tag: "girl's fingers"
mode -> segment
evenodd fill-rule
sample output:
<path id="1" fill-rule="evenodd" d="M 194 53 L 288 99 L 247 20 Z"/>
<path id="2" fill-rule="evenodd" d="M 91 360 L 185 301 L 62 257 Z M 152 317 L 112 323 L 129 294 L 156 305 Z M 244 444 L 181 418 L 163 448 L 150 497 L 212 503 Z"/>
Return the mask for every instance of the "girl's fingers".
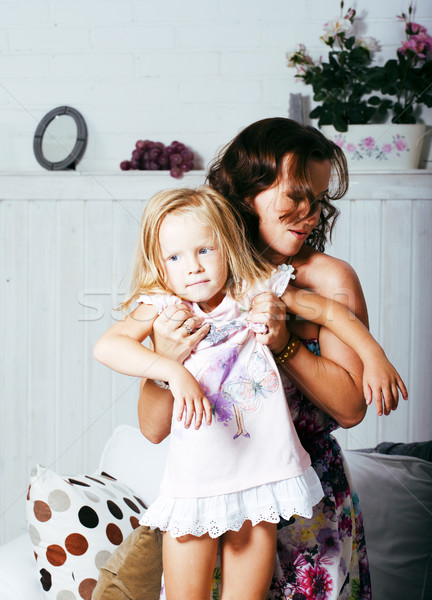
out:
<path id="1" fill-rule="evenodd" d="M 212 419 L 212 408 L 210 403 L 208 399 L 205 397 L 203 401 L 203 405 L 204 409 L 206 423 L 207 425 L 211 425 Z"/>
<path id="2" fill-rule="evenodd" d="M 185 428 L 189 428 L 193 418 L 194 412 L 194 405 L 192 401 L 190 400 L 186 400 L 186 411 L 185 420 L 184 424 Z"/>
<path id="3" fill-rule="evenodd" d="M 373 399 L 376 409 L 377 413 L 380 417 L 383 413 L 382 391 L 380 387 L 377 387 L 372 390 L 372 393 Z"/>
<path id="4" fill-rule="evenodd" d="M 384 400 L 384 413 L 385 415 L 389 415 L 393 407 L 393 397 L 390 385 L 387 385 L 383 388 L 382 393 Z"/>
<path id="5" fill-rule="evenodd" d="M 364 396 L 366 403 L 369 406 L 371 404 L 372 400 L 372 392 L 370 386 L 366 383 L 364 383 L 363 386 L 363 390 Z"/>
<path id="6" fill-rule="evenodd" d="M 203 415 L 203 406 L 201 401 L 195 401 L 194 406 L 195 417 L 194 422 L 195 429 L 199 429 L 202 423 Z"/>
<path id="7" fill-rule="evenodd" d="M 180 421 L 182 420 L 185 407 L 185 404 L 183 400 L 181 400 L 176 402 L 177 407 L 176 410 L 176 416 L 178 421 Z"/>
<path id="8" fill-rule="evenodd" d="M 404 383 L 400 377 L 398 375 L 397 380 L 397 384 L 401 392 L 404 399 L 404 400 L 408 400 L 408 392 L 406 387 Z"/>
<path id="9" fill-rule="evenodd" d="M 396 410 L 398 405 L 399 397 L 399 391 L 396 383 L 392 383 L 391 388 L 393 399 L 393 403 L 392 410 Z"/>

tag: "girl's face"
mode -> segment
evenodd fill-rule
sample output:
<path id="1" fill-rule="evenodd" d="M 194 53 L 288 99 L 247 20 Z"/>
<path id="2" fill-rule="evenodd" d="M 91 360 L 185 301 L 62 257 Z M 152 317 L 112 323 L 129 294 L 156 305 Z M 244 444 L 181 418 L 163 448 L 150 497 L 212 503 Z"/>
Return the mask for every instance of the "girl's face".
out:
<path id="1" fill-rule="evenodd" d="M 309 205 L 307 200 L 302 201 L 297 205 L 290 196 L 290 186 L 287 173 L 282 179 L 269 188 L 260 193 L 249 202 L 259 218 L 259 226 L 260 246 L 265 256 L 275 264 L 282 264 L 288 256 L 296 256 L 304 242 L 319 221 L 321 210 L 319 201 L 316 212 L 308 217 Z M 309 164 L 310 178 L 310 185 L 318 201 L 328 190 L 331 171 L 331 166 L 329 160 L 311 160 Z M 284 172 L 288 173 L 287 165 L 284 165 Z M 284 160 L 288 163 L 289 154 Z"/>
<path id="2" fill-rule="evenodd" d="M 203 310 L 210 311 L 219 305 L 225 295 L 223 290 L 228 276 L 227 264 L 211 230 L 210 226 L 204 225 L 190 214 L 170 213 L 164 218 L 159 231 L 159 241 L 163 266 L 167 285 L 176 295 L 185 300 L 204 304 Z"/>

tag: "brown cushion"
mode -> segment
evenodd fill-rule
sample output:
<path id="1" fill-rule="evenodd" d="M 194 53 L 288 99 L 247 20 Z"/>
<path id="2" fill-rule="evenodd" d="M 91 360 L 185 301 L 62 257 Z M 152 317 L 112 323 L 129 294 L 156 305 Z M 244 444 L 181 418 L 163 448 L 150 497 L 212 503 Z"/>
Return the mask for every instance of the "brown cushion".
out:
<path id="1" fill-rule="evenodd" d="M 160 595 L 162 570 L 162 534 L 158 529 L 153 530 L 145 526 L 140 526 L 132 532 L 114 552 L 105 565 L 101 568 L 97 585 L 93 592 L 92 600 L 158 600 Z"/>

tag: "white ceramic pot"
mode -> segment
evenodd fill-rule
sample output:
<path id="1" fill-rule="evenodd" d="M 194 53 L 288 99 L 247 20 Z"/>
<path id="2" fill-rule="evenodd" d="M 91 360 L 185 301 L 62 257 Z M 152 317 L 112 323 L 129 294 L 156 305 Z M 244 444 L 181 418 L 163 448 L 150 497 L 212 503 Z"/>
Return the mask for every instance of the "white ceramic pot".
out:
<path id="1" fill-rule="evenodd" d="M 417 169 L 419 164 L 424 135 L 426 126 L 422 124 L 412 124 L 404 125 L 389 123 L 381 124 L 350 125 L 347 132 L 337 132 L 333 126 L 322 126 L 321 130 L 324 135 L 342 148 L 347 159 L 350 171 L 367 170 L 404 170 Z"/>

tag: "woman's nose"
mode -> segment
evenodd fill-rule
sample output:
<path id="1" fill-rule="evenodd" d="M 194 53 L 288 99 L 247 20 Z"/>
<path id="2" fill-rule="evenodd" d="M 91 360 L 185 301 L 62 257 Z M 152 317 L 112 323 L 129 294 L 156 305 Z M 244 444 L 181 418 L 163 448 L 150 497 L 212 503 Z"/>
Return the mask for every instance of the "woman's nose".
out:
<path id="1" fill-rule="evenodd" d="M 297 219 L 298 222 L 304 222 L 309 224 L 317 221 L 319 217 L 319 208 L 320 208 L 319 204 L 313 207 L 314 209 L 311 214 L 311 206 L 308 202 L 304 201 L 299 204 L 298 208 Z"/>

